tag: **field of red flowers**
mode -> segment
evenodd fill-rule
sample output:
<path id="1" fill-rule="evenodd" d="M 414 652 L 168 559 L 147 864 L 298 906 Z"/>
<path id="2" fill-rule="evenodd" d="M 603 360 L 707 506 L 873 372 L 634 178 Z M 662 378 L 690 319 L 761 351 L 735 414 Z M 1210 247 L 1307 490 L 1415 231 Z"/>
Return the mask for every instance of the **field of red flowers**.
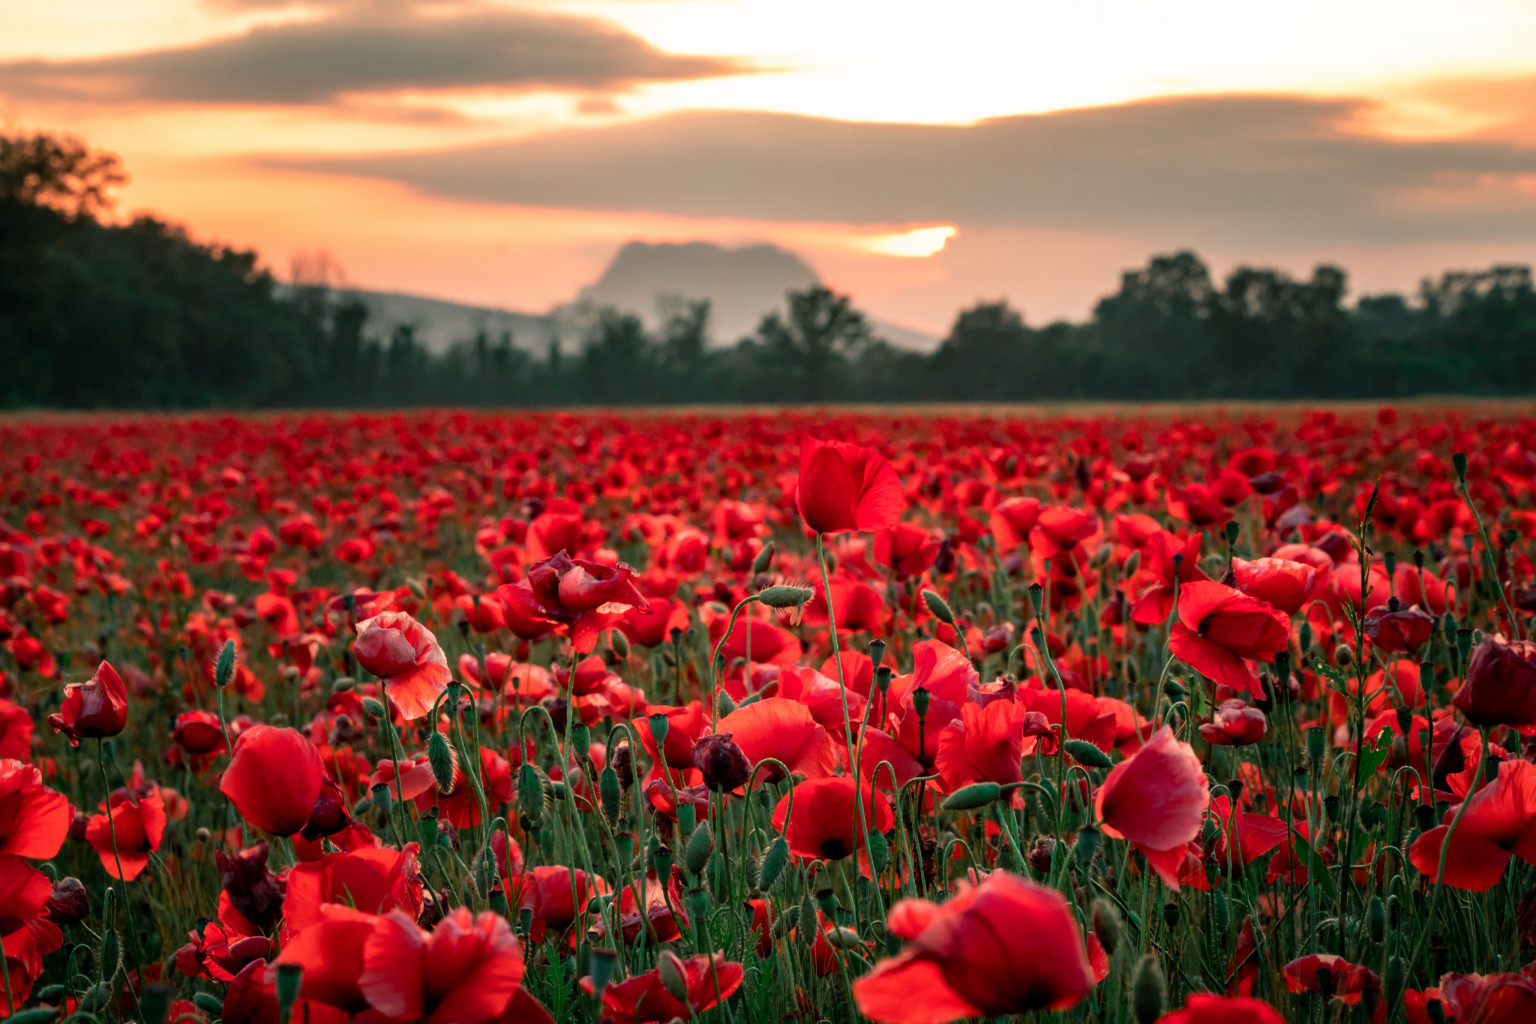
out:
<path id="1" fill-rule="evenodd" d="M 1536 420 L 1514 411 L 1386 410 L 1040 418 L 876 413 L 757 415 L 456 414 L 11 420 L 0 424 L 0 927 L 11 1022 L 704 1022 L 851 1021 L 928 1024 L 972 1018 L 1187 1024 L 1534 1022 L 1536 1018 L 1536 749 L 1536 468 Z"/>

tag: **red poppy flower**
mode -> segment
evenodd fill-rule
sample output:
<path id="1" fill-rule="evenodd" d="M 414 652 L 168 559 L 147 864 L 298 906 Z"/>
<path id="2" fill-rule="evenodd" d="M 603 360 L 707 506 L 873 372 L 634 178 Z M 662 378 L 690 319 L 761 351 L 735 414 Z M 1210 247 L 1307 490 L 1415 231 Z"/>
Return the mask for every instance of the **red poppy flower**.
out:
<path id="1" fill-rule="evenodd" d="M 690 622 L 688 608 L 684 603 L 673 599 L 651 598 L 649 609 L 631 608 L 620 622 L 620 628 L 631 642 L 647 647 L 656 647 L 670 640 L 672 630 L 685 630 Z"/>
<path id="2" fill-rule="evenodd" d="M 1379 976 L 1366 967 L 1350 963 L 1339 956 L 1331 954 L 1313 954 L 1296 959 L 1285 965 L 1282 973 L 1288 989 L 1294 993 L 1315 992 L 1349 1005 L 1358 1004 L 1367 992 L 1380 994 L 1382 982 Z"/>
<path id="3" fill-rule="evenodd" d="M 1040 513 L 1041 503 L 1038 499 L 1030 497 L 1016 497 L 1002 500 L 991 509 L 989 516 L 989 528 L 1001 552 L 1012 552 L 1022 544 L 1036 524 Z"/>
<path id="4" fill-rule="evenodd" d="M 1176 740 L 1169 726 L 1164 726 L 1134 755 L 1113 768 L 1095 794 L 1096 813 L 1102 819 L 1104 834 L 1132 842 L 1171 889 L 1179 889 L 1178 875 L 1188 844 L 1198 836 L 1209 801 L 1209 782 L 1191 746 Z"/>
<path id="5" fill-rule="evenodd" d="M 560 628 L 569 635 L 576 653 L 590 653 L 602 629 L 614 624 L 633 607 L 649 612 L 650 604 L 634 584 L 635 571 L 623 562 L 612 565 L 581 559 L 571 559 L 564 550 L 530 566 L 525 580 L 498 588 L 497 595 L 507 612 L 509 626 L 529 640 Z"/>
<path id="6" fill-rule="evenodd" d="M 75 747 L 81 738 L 103 738 L 115 736 L 122 732 L 127 723 L 127 695 L 124 683 L 109 663 L 102 661 L 91 678 L 84 683 L 66 683 L 61 711 L 50 715 L 48 721 L 53 730 L 66 734 Z"/>
<path id="7" fill-rule="evenodd" d="M 226 744 L 224 731 L 218 715 L 209 711 L 189 710 L 177 716 L 170 738 L 191 758 L 204 758 L 225 750 Z"/>
<path id="8" fill-rule="evenodd" d="M 802 857 L 835 860 L 849 856 L 864 848 L 866 832 L 870 829 L 884 833 L 892 828 L 895 820 L 889 800 L 883 792 L 872 790 L 867 782 L 862 783 L 861 798 L 865 828 L 857 828 L 856 800 L 853 780 L 845 776 L 807 780 L 796 786 L 779 801 L 773 816 L 773 824 L 785 837 L 792 852 Z M 791 797 L 793 801 L 793 815 L 789 814 Z"/>
<path id="9" fill-rule="evenodd" d="M 1536 643 L 1529 641 L 1510 641 L 1499 635 L 1486 636 L 1471 655 L 1463 682 L 1453 698 L 1453 703 L 1472 723 L 1483 726 L 1508 725 L 1523 729 L 1536 727 Z"/>
<path id="10" fill-rule="evenodd" d="M 1536 866 L 1536 765 L 1520 759 L 1502 762 L 1497 779 L 1472 795 L 1451 840 L 1443 882 L 1452 887 L 1474 891 L 1486 891 L 1499 881 L 1512 856 L 1516 856 Z M 1409 859 L 1416 869 L 1433 879 L 1438 870 L 1442 848 L 1455 812 L 1455 807 L 1447 811 L 1444 824 L 1425 832 L 1410 846 Z"/>
<path id="11" fill-rule="evenodd" d="M 1005 784 L 1021 781 L 1021 761 L 1027 745 L 1032 750 L 1039 735 L 1053 734 L 1043 715 L 1028 711 L 1014 700 L 1000 699 L 981 705 L 969 702 L 962 706 L 961 717 L 947 725 L 938 739 L 936 765 L 946 790 L 951 792 L 970 783 L 988 781 Z M 1030 730 L 1031 718 L 1037 720 Z"/>
<path id="12" fill-rule="evenodd" d="M 57 855 L 69 831 L 71 818 L 69 801 L 64 795 L 43 785 L 41 772 L 37 767 L 16 760 L 4 759 L 0 761 L 0 853 L 38 860 L 47 860 Z"/>
<path id="13" fill-rule="evenodd" d="M 700 954 L 684 959 L 674 957 L 676 970 L 683 983 L 686 1002 L 671 995 L 657 968 L 609 985 L 602 991 L 599 1020 L 606 1024 L 654 1024 L 675 1019 L 694 1020 L 702 1013 L 736 992 L 744 977 L 741 963 L 726 961 L 722 952 L 711 955 Z M 581 978 L 581 987 L 590 996 L 597 994 L 589 976 Z"/>
<path id="14" fill-rule="evenodd" d="M 370 914 L 380 914 L 399 909 L 415 919 L 423 905 L 423 884 L 419 874 L 418 845 L 410 842 L 403 851 L 383 847 L 328 853 L 316 860 L 297 864 L 288 872 L 283 905 L 284 928 L 292 932 L 302 931 L 320 919 L 326 905 L 343 904 Z"/>
<path id="15" fill-rule="evenodd" d="M 154 793 L 134 800 L 127 791 L 120 790 L 111 798 L 110 823 L 107 812 L 94 814 L 86 824 L 85 839 L 96 851 L 108 876 L 126 881 L 134 880 L 149 863 L 149 854 L 159 849 L 167 821 L 165 807 L 160 796 Z M 121 862 L 121 875 L 117 870 Z"/>
<path id="16" fill-rule="evenodd" d="M 1093 979 L 1082 933 L 1064 897 L 1057 891 L 997 869 L 976 887 L 962 882 L 959 894 L 942 906 L 921 900 L 903 900 L 892 908 L 888 921 L 890 932 L 910 942 L 898 956 L 880 961 L 871 973 L 855 981 L 852 991 L 861 1014 L 883 1024 L 940 1024 L 966 1017 L 998 1017 L 1043 1009 L 1061 1009 L 1075 1005 L 1092 989 Z"/>
<path id="17" fill-rule="evenodd" d="M 31 747 L 34 730 L 32 716 L 27 709 L 8 700 L 0 698 L 0 759 L 15 759 L 26 760 L 31 757 Z"/>
<path id="18" fill-rule="evenodd" d="M 829 534 L 850 531 L 880 531 L 892 528 L 899 519 L 905 504 L 899 479 L 891 463 L 875 451 L 856 445 L 807 437 L 802 441 L 796 490 L 796 505 L 807 527 L 817 533 Z"/>
<path id="19" fill-rule="evenodd" d="M 1173 1011 L 1158 1019 L 1157 1024 L 1285 1024 L 1285 1020 L 1278 1011 L 1262 1001 L 1246 997 L 1226 997 L 1201 993 L 1191 993 L 1182 1009 Z"/>
<path id="20" fill-rule="evenodd" d="M 1374 646 L 1387 653 L 1414 655 L 1428 641 L 1435 626 L 1435 620 L 1420 608 L 1416 607 L 1392 609 L 1393 602 L 1389 600 L 1387 610 L 1379 609 L 1365 619 L 1365 633 Z"/>
<path id="21" fill-rule="evenodd" d="M 912 523 L 898 523 L 891 528 L 876 535 L 873 554 L 876 561 L 889 566 L 900 576 L 919 576 L 932 565 L 939 552 L 943 539 L 942 531 L 928 529 Z"/>
<path id="22" fill-rule="evenodd" d="M 297 963 L 302 969 L 299 994 L 303 999 L 320 1003 L 350 1014 L 357 1014 L 369 1009 L 369 1003 L 359 984 L 364 970 L 365 948 L 378 920 L 374 915 L 336 904 L 329 904 L 321 908 L 319 918 L 294 936 L 284 946 L 275 964 Z M 276 964 L 269 968 L 267 984 L 275 982 Z"/>
<path id="23" fill-rule="evenodd" d="M 529 937 L 534 941 L 541 941 L 547 929 L 558 933 L 566 931 L 584 915 L 591 895 L 609 892 L 608 883 L 600 877 L 588 878 L 585 871 L 554 865 L 533 868 L 520 882 L 519 907 L 533 912 L 533 927 Z"/>
<path id="24" fill-rule="evenodd" d="M 357 624 L 358 636 L 353 646 L 353 655 L 359 665 L 383 680 L 385 694 L 407 720 L 419 718 L 429 713 L 438 697 L 452 679 L 446 656 L 431 631 L 405 612 L 385 612 Z"/>
<path id="25" fill-rule="evenodd" d="M 1222 582 L 1291 616 L 1299 613 L 1311 597 L 1319 577 L 1319 571 L 1313 565 L 1278 557 L 1268 557 L 1249 561 L 1238 558 L 1232 560 L 1229 572 Z"/>
<path id="26" fill-rule="evenodd" d="M 837 763 L 837 749 L 828 731 L 815 720 L 810 709 L 800 702 L 780 697 L 771 697 L 742 707 L 721 718 L 716 725 L 716 732 L 729 735 L 754 767 L 769 758 L 780 760 L 792 774 L 804 778 L 821 778 L 831 775 Z M 761 780 L 774 780 L 783 774 L 775 769 L 758 773 Z"/>
<path id="27" fill-rule="evenodd" d="M 373 1008 L 388 1017 L 432 1024 L 479 1024 L 502 1015 L 523 977 L 524 965 L 515 936 L 504 917 L 491 912 L 472 913 L 465 907 L 454 908 L 428 933 L 397 909 L 380 916 L 365 943 L 359 987 Z"/>
<path id="28" fill-rule="evenodd" d="M 290 836 L 303 829 L 320 795 L 325 772 L 320 754 L 310 742 L 295 729 L 256 725 L 241 734 L 235 744 L 232 758 L 221 779 L 220 791 L 229 798 L 246 821 L 275 835 Z"/>
<path id="29" fill-rule="evenodd" d="M 650 705 L 650 716 L 664 715 L 669 723 L 662 748 L 657 749 L 654 733 L 647 722 L 637 724 L 642 744 L 653 760 L 663 762 L 667 767 L 680 770 L 694 767 L 692 752 L 694 745 L 710 729 L 710 717 L 698 700 L 679 707 L 670 707 L 663 705 Z"/>
<path id="30" fill-rule="evenodd" d="M 1523 973 L 1483 974 L 1448 974 L 1441 978 L 1439 988 L 1440 998 L 1451 1018 L 1460 1024 L 1523 1024 L 1536 1019 L 1536 979 Z"/>
<path id="31" fill-rule="evenodd" d="M 1287 616 L 1265 603 L 1219 583 L 1199 581 L 1180 589 L 1178 612 L 1169 642 L 1171 653 L 1211 680 L 1239 691 L 1247 690 L 1262 698 L 1262 685 L 1255 671 L 1246 659 L 1269 660 L 1289 646 L 1290 624 Z"/>
<path id="32" fill-rule="evenodd" d="M 1257 743 L 1267 731 L 1267 718 L 1262 710 L 1251 706 L 1239 699 L 1230 699 L 1222 702 L 1214 712 L 1211 720 L 1198 726 L 1201 736 L 1213 745 L 1246 745 Z"/>

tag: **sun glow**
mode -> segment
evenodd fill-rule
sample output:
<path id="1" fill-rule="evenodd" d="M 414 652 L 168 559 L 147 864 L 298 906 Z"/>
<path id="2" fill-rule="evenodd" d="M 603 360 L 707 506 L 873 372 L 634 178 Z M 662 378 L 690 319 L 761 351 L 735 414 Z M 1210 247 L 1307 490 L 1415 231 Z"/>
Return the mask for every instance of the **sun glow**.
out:
<path id="1" fill-rule="evenodd" d="M 931 257 L 941 252 L 950 238 L 958 235 L 958 228 L 952 225 L 941 225 L 914 228 L 903 232 L 883 234 L 859 240 L 857 247 L 871 253 L 896 257 L 917 259 Z"/>

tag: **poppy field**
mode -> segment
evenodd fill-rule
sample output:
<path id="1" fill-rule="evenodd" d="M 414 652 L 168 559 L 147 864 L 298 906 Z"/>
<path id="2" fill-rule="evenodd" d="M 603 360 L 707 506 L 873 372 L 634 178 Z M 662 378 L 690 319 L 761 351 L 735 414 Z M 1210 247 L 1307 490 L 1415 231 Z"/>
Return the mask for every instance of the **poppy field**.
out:
<path id="1" fill-rule="evenodd" d="M 14 419 L 0 423 L 0 964 L 9 1020 L 226 1024 L 857 1021 L 920 1024 L 976 1019 L 1152 1024 L 1508 1024 L 1536 1021 L 1536 739 L 1536 420 L 1516 408 L 1113 412 L 1014 418 L 995 413 L 455 413 Z"/>

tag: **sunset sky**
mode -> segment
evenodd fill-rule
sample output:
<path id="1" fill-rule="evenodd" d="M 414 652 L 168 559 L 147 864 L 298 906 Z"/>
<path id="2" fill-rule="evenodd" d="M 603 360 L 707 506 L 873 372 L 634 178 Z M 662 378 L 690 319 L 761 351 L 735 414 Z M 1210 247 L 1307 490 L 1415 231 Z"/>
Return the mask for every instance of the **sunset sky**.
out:
<path id="1" fill-rule="evenodd" d="M 1536 4 L 1528 0 L 1221 0 L 1214 2 L 1062 0 L 547 0 L 530 4 L 481 0 L 68 0 L 39 4 L 0 0 L 0 121 L 7 130 L 65 130 L 121 154 L 132 177 L 119 212 L 149 210 L 185 223 L 196 238 L 255 248 L 282 275 L 296 253 L 329 252 L 352 284 L 537 312 L 573 297 L 626 241 L 770 241 L 790 248 L 879 318 L 940 335 L 963 305 L 1006 296 L 1033 322 L 1079 316 L 1151 253 L 1194 247 L 1221 273 L 1243 260 L 1305 273 L 1320 260 L 1349 269 L 1354 293 L 1407 288 L 1442 268 L 1536 259 Z"/>

